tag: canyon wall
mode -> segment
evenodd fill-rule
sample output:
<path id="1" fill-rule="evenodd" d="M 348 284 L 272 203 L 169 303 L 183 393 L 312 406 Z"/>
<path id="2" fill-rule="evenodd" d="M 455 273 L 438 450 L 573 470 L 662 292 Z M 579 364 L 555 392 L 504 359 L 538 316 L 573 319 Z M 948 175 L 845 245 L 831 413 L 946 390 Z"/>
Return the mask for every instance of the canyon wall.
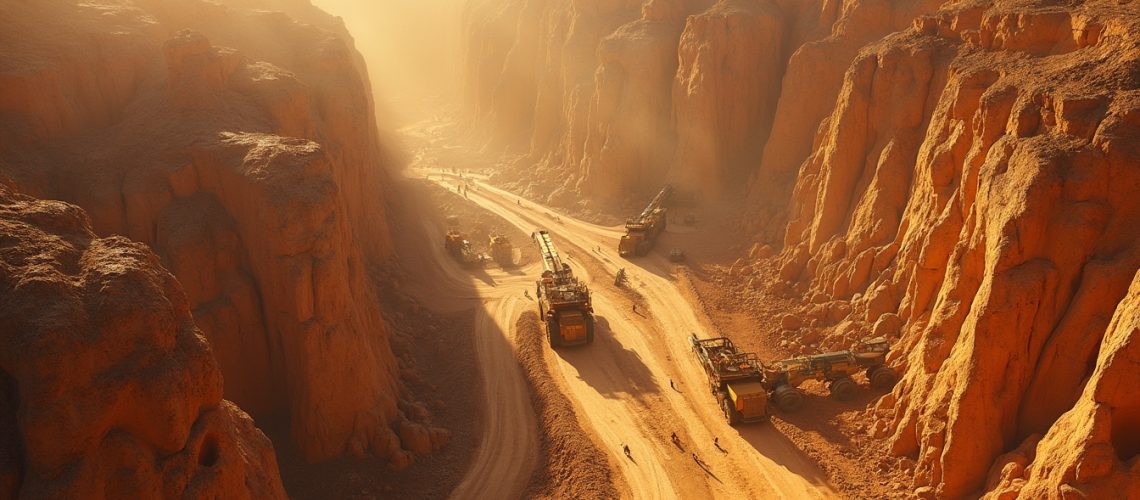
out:
<path id="1" fill-rule="evenodd" d="M 1132 398 L 1113 391 L 1131 377 L 1122 373 L 1136 329 L 1128 289 L 1140 264 L 1140 233 L 1133 221 L 1139 216 L 1140 156 L 1140 11 L 1115 1 L 1091 1 L 1060 8 L 1049 2 L 958 2 L 862 49 L 846 72 L 834 109 L 822 122 L 811 151 L 796 174 L 781 255 L 778 288 L 796 291 L 815 304 L 808 315 L 823 334 L 820 348 L 840 347 L 871 331 L 897 340 L 892 361 L 904 375 L 893 393 L 878 403 L 876 434 L 888 438 L 893 454 L 915 459 L 913 486 L 918 493 L 955 498 L 986 490 L 1004 498 L 1022 488 L 1029 497 L 1107 491 L 1139 467 L 1132 436 L 1140 431 Z"/>
<path id="2" fill-rule="evenodd" d="M 775 268 L 767 292 L 803 298 L 803 325 L 780 333 L 795 351 L 841 348 L 866 335 L 887 335 L 896 345 L 891 362 L 903 375 L 899 385 L 873 408 L 874 430 L 913 478 L 914 493 L 951 498 L 987 493 L 997 497 L 1096 494 L 1136 482 L 1136 404 L 1116 387 L 1126 387 L 1135 326 L 1130 286 L 1140 262 L 1137 202 L 1140 123 L 1140 16 L 1135 1 L 935 0 L 645 2 L 611 2 L 600 8 L 591 2 L 555 2 L 540 9 L 522 0 L 498 7 L 488 25 L 487 2 L 471 1 L 468 40 L 495 40 L 467 59 L 474 117 L 493 142 L 526 150 L 515 171 L 498 177 L 557 203 L 628 196 L 669 178 L 710 197 L 741 193 L 748 201 L 745 234 L 782 249 L 776 257 L 749 257 L 743 269 Z"/>
<path id="3" fill-rule="evenodd" d="M 322 460 L 346 454 L 385 456 L 398 465 L 444 444 L 446 433 L 426 426 L 427 418 L 402 390 L 385 323 L 367 269 L 391 258 L 392 246 L 386 219 L 388 179 L 393 154 L 379 143 L 366 71 L 340 21 L 315 9 L 305 0 L 234 0 L 229 2 L 136 0 L 127 2 L 5 2 L 0 12 L 0 170 L 28 194 L 71 202 L 87 210 L 96 234 L 125 236 L 150 245 L 182 284 L 195 319 L 209 341 L 225 379 L 225 396 L 258 418 L 287 419 L 293 441 L 307 460 Z"/>
<path id="4" fill-rule="evenodd" d="M 186 293 L 148 247 L 119 236 L 100 238 L 93 233 L 87 214 L 73 204 L 29 198 L 0 182 L 0 354 L 0 498 L 285 498 L 272 445 L 246 414 L 222 397 L 222 376 L 205 339 L 194 323 Z"/>
<path id="5" fill-rule="evenodd" d="M 609 2 L 572 1 L 546 2 L 470 0 L 465 13 L 466 102 L 481 141 L 527 152 L 518 163 L 519 173 L 506 176 L 532 188 L 531 193 L 565 203 L 582 194 L 593 200 L 618 200 L 632 192 L 653 191 L 666 178 L 709 199 L 747 194 L 766 203 L 763 209 L 777 213 L 787 201 L 796 168 L 808 152 L 816 126 L 832 107 L 846 67 L 862 45 L 907 26 L 916 15 L 936 10 L 941 1 L 666 0 Z"/>

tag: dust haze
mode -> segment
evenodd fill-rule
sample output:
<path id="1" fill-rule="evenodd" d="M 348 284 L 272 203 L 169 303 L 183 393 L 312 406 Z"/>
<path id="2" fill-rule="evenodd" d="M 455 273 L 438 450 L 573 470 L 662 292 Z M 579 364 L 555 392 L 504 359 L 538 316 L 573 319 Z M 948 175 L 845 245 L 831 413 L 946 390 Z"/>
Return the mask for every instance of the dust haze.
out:
<path id="1" fill-rule="evenodd" d="M 460 14 L 463 2 L 456 0 L 385 0 L 377 2 L 358 0 L 313 0 L 315 5 L 334 15 L 341 17 L 355 40 L 356 47 L 366 59 L 374 95 L 379 106 L 386 108 L 389 118 L 404 122 L 423 116 L 458 91 L 460 76 L 459 70 Z"/>

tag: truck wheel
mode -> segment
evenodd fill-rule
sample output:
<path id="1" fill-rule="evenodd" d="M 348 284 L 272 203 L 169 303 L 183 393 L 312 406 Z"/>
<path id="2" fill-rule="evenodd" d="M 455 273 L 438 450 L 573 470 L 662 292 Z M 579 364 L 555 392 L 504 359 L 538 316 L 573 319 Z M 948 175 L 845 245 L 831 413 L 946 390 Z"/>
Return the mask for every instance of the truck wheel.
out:
<path id="1" fill-rule="evenodd" d="M 734 408 L 730 399 L 726 397 L 720 399 L 723 412 L 727 422 L 730 425 L 736 425 L 740 423 L 741 419 L 740 413 Z"/>
<path id="2" fill-rule="evenodd" d="M 550 346 L 553 348 L 559 347 L 561 344 L 560 330 L 556 319 L 550 317 L 546 323 Z"/>
<path id="3" fill-rule="evenodd" d="M 636 247 L 635 255 L 640 256 L 644 256 L 648 254 L 651 248 L 652 243 L 647 240 L 639 243 Z"/>
<path id="4" fill-rule="evenodd" d="M 803 401 L 803 394 L 797 389 L 787 385 L 782 385 L 773 392 L 773 398 L 778 408 L 782 411 L 791 413 L 797 411 L 802 407 Z"/>
<path id="5" fill-rule="evenodd" d="M 882 390 L 890 390 L 897 381 L 897 376 L 892 368 L 881 365 L 868 370 L 868 378 L 871 384 L 875 389 Z"/>
<path id="6" fill-rule="evenodd" d="M 594 340 L 595 331 L 595 327 L 594 316 L 591 314 L 587 314 L 585 319 L 586 337 L 586 345 L 591 344 Z"/>
<path id="7" fill-rule="evenodd" d="M 854 395 L 856 387 L 854 381 L 849 377 L 844 377 L 829 382 L 828 387 L 832 397 L 841 401 L 849 401 Z"/>

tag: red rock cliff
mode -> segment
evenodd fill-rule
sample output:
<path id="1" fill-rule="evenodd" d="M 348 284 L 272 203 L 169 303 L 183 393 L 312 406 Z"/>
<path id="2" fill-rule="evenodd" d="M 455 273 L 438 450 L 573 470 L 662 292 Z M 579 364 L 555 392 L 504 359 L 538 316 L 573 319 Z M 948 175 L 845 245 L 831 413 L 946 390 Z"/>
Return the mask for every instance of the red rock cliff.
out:
<path id="1" fill-rule="evenodd" d="M 0 185 L 0 333 L 0 498 L 203 498 L 285 498 L 271 443 L 254 425 L 250 417 L 222 397 L 222 376 L 205 339 L 194 323 L 187 298 L 179 284 L 147 246 L 120 237 L 98 238 L 92 231 L 87 215 L 78 207 L 60 202 L 34 200 Z"/>
<path id="2" fill-rule="evenodd" d="M 784 241 L 781 275 L 808 297 L 851 313 L 830 319 L 823 347 L 836 347 L 871 330 L 898 338 L 895 364 L 906 373 L 893 393 L 878 404 L 881 421 L 876 432 L 889 438 L 894 453 L 915 458 L 914 488 L 950 499 L 981 491 L 1013 493 L 1029 480 L 1026 492 L 1102 491 L 1119 470 L 1136 466 L 1136 451 L 1130 440 L 1111 437 L 1138 433 L 1129 399 L 1110 395 L 1120 367 L 1113 353 L 1130 340 L 1126 295 L 1140 261 L 1140 233 L 1133 222 L 1140 213 L 1137 139 L 1140 135 L 1140 38 L 1140 12 L 1118 2 L 1083 2 L 1064 8 L 1045 2 L 958 2 L 864 48 L 848 69 L 834 109 L 822 123 L 811 152 L 797 174 Z M 1060 441 L 1076 446 L 1062 452 Z"/>
<path id="3" fill-rule="evenodd" d="M 632 191 L 656 189 L 664 176 L 712 198 L 727 193 L 738 195 L 751 178 L 753 192 L 763 188 L 765 196 L 788 195 L 791 174 L 807 152 L 816 126 L 832 107 L 845 67 L 862 45 L 908 25 L 917 14 L 934 11 L 941 1 L 900 1 L 668 0 L 613 2 L 496 2 L 470 0 L 465 15 L 468 81 L 466 98 L 476 121 L 494 144 L 530 151 L 521 163 L 539 193 L 565 202 L 578 193 L 597 199 L 617 199 Z M 771 190 L 767 186 L 779 183 L 785 187 Z"/>
<path id="4" fill-rule="evenodd" d="M 379 143 L 365 71 L 341 23 L 302 1 L 174 2 L 139 0 L 128 2 L 10 2 L 0 6 L 0 96 L 2 169 L 28 193 L 75 202 L 88 211 L 97 234 L 120 234 L 151 245 L 184 286 L 194 315 L 210 342 L 226 380 L 226 396 L 259 417 L 286 415 L 297 447 L 311 460 L 368 452 L 406 464 L 408 455 L 394 429 L 412 428 L 428 432 L 405 418 L 397 367 L 367 269 L 391 257 L 386 215 L 387 167 L 390 155 Z M 430 445 L 402 443 L 421 453 L 443 444 L 443 433 L 435 432 Z"/>
<path id="5" fill-rule="evenodd" d="M 952 498 L 985 492 L 1033 497 L 1112 491 L 1136 476 L 1137 462 L 1135 403 L 1114 391 L 1131 380 L 1122 375 L 1135 328 L 1129 322 L 1129 285 L 1140 264 L 1140 232 L 1136 229 L 1140 124 L 1140 11 L 1133 0 L 1074 1 L 829 1 L 724 1 L 680 3 L 679 18 L 640 16 L 631 4 L 602 13 L 580 2 L 555 3 L 540 15 L 535 85 L 531 154 L 522 162 L 556 199 L 573 193 L 605 197 L 642 189 L 666 174 L 709 195 L 725 193 L 735 180 L 746 178 L 752 234 L 763 243 L 783 244 L 776 290 L 804 297 L 809 320 L 804 328 L 785 332 L 819 348 L 841 348 L 864 334 L 884 334 L 897 342 L 893 363 L 905 374 L 893 393 L 878 403 L 876 434 L 889 440 L 893 453 L 915 459 L 913 489 L 919 494 Z M 519 80 L 490 57 L 479 81 L 517 85 Z M 497 40 L 505 48 L 535 41 L 521 30 Z M 480 110 L 499 109 L 495 94 L 485 94 Z M 578 21 L 594 30 L 582 38 Z"/>

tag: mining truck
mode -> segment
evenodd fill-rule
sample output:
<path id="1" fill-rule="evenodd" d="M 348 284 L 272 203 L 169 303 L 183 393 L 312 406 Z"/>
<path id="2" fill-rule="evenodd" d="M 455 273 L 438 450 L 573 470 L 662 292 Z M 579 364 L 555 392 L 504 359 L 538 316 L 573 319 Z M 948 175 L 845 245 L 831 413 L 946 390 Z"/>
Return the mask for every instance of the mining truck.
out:
<path id="1" fill-rule="evenodd" d="M 689 339 L 694 353 L 703 367 L 710 382 L 710 388 L 730 425 L 734 425 L 743 422 L 757 422 L 766 420 L 768 416 L 769 389 L 765 382 L 763 366 L 755 354 L 740 352 L 730 339 L 722 337 L 698 340 L 695 335 L 690 335 Z"/>
<path id="2" fill-rule="evenodd" d="M 464 238 L 463 234 L 456 230 L 452 229 L 446 233 L 444 245 L 448 253 L 454 258 L 462 264 L 466 266 L 471 266 L 482 262 L 483 256 L 474 249 L 469 241 Z"/>
<path id="3" fill-rule="evenodd" d="M 498 235 L 489 235 L 489 251 L 492 259 L 503 267 L 514 266 L 513 257 L 513 247 L 510 241 L 506 236 Z"/>
<path id="4" fill-rule="evenodd" d="M 588 287 L 574 276 L 568 263 L 563 262 L 547 231 L 538 229 L 531 235 L 539 249 L 544 268 L 541 278 L 536 283 L 536 295 L 540 316 L 545 323 L 548 339 L 552 347 L 578 345 L 592 343 L 594 336 L 594 316 Z"/>
<path id="5" fill-rule="evenodd" d="M 618 248 L 620 256 L 627 257 L 631 255 L 642 256 L 647 254 L 652 248 L 657 238 L 666 228 L 666 209 L 662 206 L 672 191 L 671 186 L 666 185 L 652 200 L 648 205 L 638 216 L 630 218 L 625 221 L 626 234 L 621 237 Z"/>
<path id="6" fill-rule="evenodd" d="M 889 389 L 897 380 L 896 372 L 885 364 L 885 358 L 891 346 L 884 337 L 859 341 L 848 350 L 792 358 L 772 363 L 765 368 L 765 378 L 772 390 L 772 396 L 778 406 L 785 411 L 795 411 L 801 406 L 803 397 L 798 388 L 807 379 L 815 379 L 826 383 L 831 395 L 840 400 L 847 400 L 854 396 L 856 385 L 851 376 L 863 371 L 873 387 L 880 390 Z"/>

